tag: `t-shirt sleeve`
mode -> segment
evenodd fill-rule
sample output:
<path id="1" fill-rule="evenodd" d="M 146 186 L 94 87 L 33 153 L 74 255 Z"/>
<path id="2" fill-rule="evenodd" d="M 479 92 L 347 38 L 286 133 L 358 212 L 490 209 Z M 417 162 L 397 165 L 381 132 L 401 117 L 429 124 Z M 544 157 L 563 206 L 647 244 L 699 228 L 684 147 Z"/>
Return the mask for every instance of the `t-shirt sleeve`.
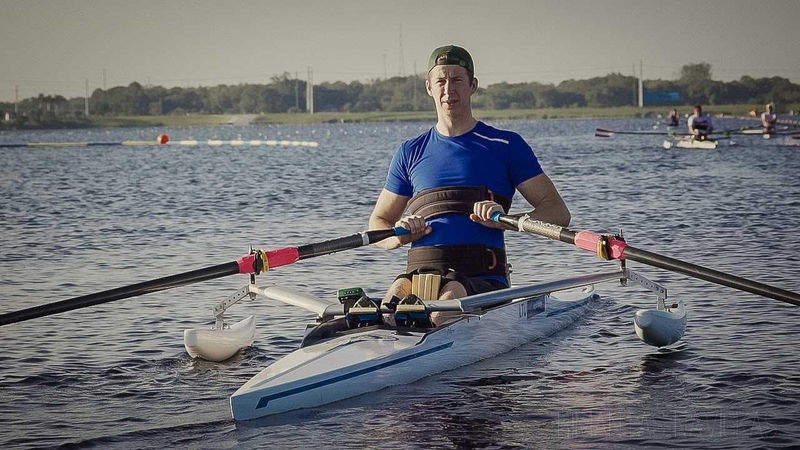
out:
<path id="1" fill-rule="evenodd" d="M 510 179 L 515 187 L 528 180 L 543 173 L 544 172 L 533 150 L 521 136 L 518 136 L 513 142 L 509 171 Z"/>
<path id="2" fill-rule="evenodd" d="M 388 172 L 385 185 L 385 189 L 398 195 L 411 197 L 413 194 L 413 188 L 410 180 L 408 168 L 408 162 L 405 156 L 404 147 L 401 145 L 396 151 L 391 161 Z"/>

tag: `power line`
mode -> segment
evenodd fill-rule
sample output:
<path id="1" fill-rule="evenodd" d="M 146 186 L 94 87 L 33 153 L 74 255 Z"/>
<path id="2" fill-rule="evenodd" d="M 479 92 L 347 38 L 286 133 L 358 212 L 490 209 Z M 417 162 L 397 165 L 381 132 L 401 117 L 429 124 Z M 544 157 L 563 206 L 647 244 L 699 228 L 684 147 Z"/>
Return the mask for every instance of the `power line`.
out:
<path id="1" fill-rule="evenodd" d="M 399 67 L 398 74 L 401 78 L 405 76 L 404 65 L 404 53 L 403 49 L 402 28 L 402 24 L 400 24 L 399 31 Z"/>

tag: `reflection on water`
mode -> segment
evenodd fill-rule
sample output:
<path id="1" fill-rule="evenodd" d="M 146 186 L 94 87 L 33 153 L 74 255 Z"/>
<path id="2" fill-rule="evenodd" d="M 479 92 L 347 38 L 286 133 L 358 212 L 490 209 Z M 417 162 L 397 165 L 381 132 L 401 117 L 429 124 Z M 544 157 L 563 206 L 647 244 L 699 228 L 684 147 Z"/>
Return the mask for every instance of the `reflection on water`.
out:
<path id="1" fill-rule="evenodd" d="M 306 448 L 310 446 L 420 448 L 486 447 L 613 448 L 667 444 L 671 448 L 797 446 L 800 427 L 800 363 L 791 344 L 800 331 L 800 312 L 778 302 L 636 264 L 633 268 L 670 289 L 670 297 L 684 299 L 690 315 L 684 342 L 663 351 L 644 345 L 632 333 L 635 309 L 653 306 L 656 297 L 639 287 L 598 286 L 603 298 L 595 312 L 575 326 L 545 340 L 471 366 L 327 406 L 236 424 L 229 417 L 228 396 L 259 370 L 298 346 L 309 317 L 302 311 L 262 299 L 246 300 L 229 310 L 232 320 L 256 313 L 259 322 L 255 346 L 222 363 L 193 362 L 183 350 L 182 330 L 212 323 L 210 308 L 248 280 L 231 277 L 0 328 L 0 443 L 4 448 L 56 446 L 69 443 L 106 448 L 233 447 Z M 0 132 L 0 142 L 150 139 L 164 131 L 175 139 L 294 139 L 319 141 L 320 148 L 46 148 L 0 150 L 0 306 L 9 311 L 233 260 L 250 246 L 277 248 L 345 235 L 364 229 L 395 147 L 428 128 L 430 123 L 407 123 L 15 132 Z M 720 151 L 663 150 L 657 137 L 593 139 L 594 128 L 647 129 L 653 124 L 646 120 L 509 122 L 494 124 L 522 132 L 571 208 L 574 228 L 613 233 L 621 228 L 633 245 L 799 292 L 800 162 L 796 148 L 756 139 Z M 365 248 L 281 267 L 260 280 L 331 298 L 336 288 L 360 285 L 376 296 L 404 266 L 402 253 Z M 511 233 L 507 237 L 516 283 L 549 280 L 613 267 L 589 254 L 542 238 Z"/>

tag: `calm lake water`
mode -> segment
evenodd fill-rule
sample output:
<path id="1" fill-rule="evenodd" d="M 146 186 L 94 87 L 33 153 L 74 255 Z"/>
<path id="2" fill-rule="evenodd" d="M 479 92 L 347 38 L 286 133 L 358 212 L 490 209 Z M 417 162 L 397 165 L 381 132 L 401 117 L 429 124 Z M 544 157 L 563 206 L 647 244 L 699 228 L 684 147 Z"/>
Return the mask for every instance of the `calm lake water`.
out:
<path id="1" fill-rule="evenodd" d="M 230 418 L 228 396 L 265 366 L 298 347 L 309 314 L 268 300 L 245 301 L 228 311 L 231 319 L 257 314 L 256 344 L 223 364 L 193 361 L 183 349 L 183 329 L 212 324 L 211 307 L 247 282 L 247 277 L 230 277 L 0 328 L 0 448 L 198 448 L 528 448 L 796 448 L 800 443 L 800 363 L 795 344 L 800 331 L 800 308 L 634 263 L 630 266 L 669 288 L 671 297 L 684 299 L 690 315 L 685 340 L 664 352 L 639 342 L 632 329 L 635 309 L 654 307 L 656 297 L 635 286 L 599 285 L 600 308 L 566 331 L 481 363 L 331 405 L 238 424 Z M 148 140 L 165 131 L 174 139 L 291 139 L 319 141 L 319 148 L 121 147 L 0 149 L 0 306 L 4 312 L 235 260 L 252 244 L 265 250 L 343 236 L 364 229 L 396 145 L 428 129 L 432 123 L 405 123 L 15 132 L 0 132 L 0 142 Z M 532 145 L 573 212 L 573 228 L 602 232 L 623 230 L 632 245 L 800 292 L 800 148 L 743 136 L 737 146 L 714 151 L 662 149 L 659 136 L 594 139 L 594 128 L 650 129 L 652 121 L 640 120 L 498 122 L 492 124 L 520 132 Z M 370 247 L 300 262 L 259 277 L 261 281 L 332 299 L 336 288 L 360 285 L 377 296 L 404 267 L 404 254 Z M 606 270 L 616 266 L 565 244 L 534 236 L 506 233 L 517 284 Z"/>

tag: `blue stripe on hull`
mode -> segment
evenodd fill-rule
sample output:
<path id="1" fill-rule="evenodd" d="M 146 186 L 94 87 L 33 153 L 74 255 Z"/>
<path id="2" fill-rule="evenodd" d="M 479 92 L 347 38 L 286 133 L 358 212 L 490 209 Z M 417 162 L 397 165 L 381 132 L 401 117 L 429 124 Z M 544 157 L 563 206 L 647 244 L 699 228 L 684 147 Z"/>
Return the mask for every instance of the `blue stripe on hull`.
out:
<path id="1" fill-rule="evenodd" d="M 275 394 L 265 396 L 260 399 L 255 409 L 257 410 L 266 407 L 270 401 L 308 391 L 329 385 L 389 367 L 452 347 L 453 342 L 449 342 L 417 353 L 415 353 L 393 360 L 328 379 L 307 385 L 298 387 Z"/>

